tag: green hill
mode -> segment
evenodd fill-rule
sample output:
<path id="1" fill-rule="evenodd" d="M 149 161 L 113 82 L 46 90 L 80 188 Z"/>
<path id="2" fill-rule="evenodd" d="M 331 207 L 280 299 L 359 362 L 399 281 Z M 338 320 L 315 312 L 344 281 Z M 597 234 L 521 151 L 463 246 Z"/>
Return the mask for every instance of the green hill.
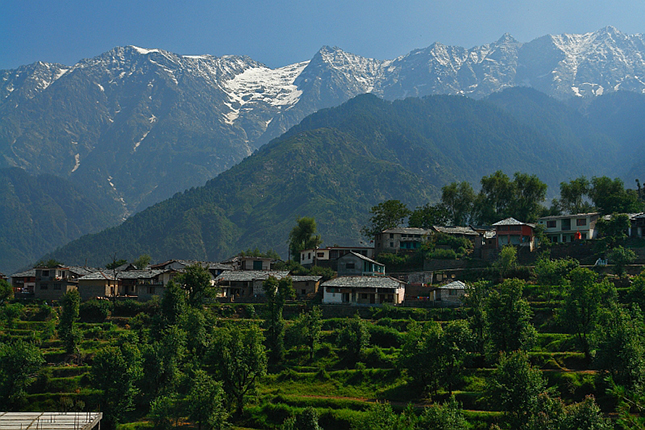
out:
<path id="1" fill-rule="evenodd" d="M 57 248 L 62 243 L 66 243 L 88 233 L 95 232 L 118 222 L 117 216 L 85 196 L 67 180 L 50 175 L 31 176 L 23 170 L 18 168 L 0 169 L 0 199 L 3 203 L 0 207 L 0 271 L 10 274 L 34 261 L 43 254 Z"/>
<path id="2" fill-rule="evenodd" d="M 535 174 L 552 186 L 570 177 L 585 173 L 601 149 L 592 144 L 581 154 L 576 146 L 542 133 L 490 102 L 452 96 L 439 96 L 390 102 L 364 94 L 336 108 L 326 109 L 310 116 L 280 138 L 269 143 L 239 164 L 200 187 L 187 190 L 132 217 L 119 226 L 75 241 L 47 256 L 70 263 L 104 264 L 115 256 L 130 259 L 147 252 L 156 261 L 168 258 L 186 258 L 220 260 L 248 247 L 271 248 L 286 257 L 287 237 L 298 216 L 312 216 L 316 219 L 325 244 L 352 245 L 361 239 L 359 229 L 367 222 L 369 208 L 383 200 L 398 199 L 412 207 L 436 200 L 443 185 L 456 180 L 468 180 L 477 185 L 481 177 L 500 169 L 510 174 L 519 171 Z"/>

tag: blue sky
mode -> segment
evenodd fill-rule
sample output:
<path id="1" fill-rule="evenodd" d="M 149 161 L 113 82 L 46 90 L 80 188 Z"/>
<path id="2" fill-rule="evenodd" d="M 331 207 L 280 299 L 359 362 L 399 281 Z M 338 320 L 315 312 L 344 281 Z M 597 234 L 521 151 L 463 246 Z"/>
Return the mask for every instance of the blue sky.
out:
<path id="1" fill-rule="evenodd" d="M 546 34 L 592 32 L 610 24 L 627 34 L 645 33 L 645 0 L 604 1 L 600 0 L 514 0 L 455 0 L 449 1 L 417 0 L 324 1 L 294 0 L 201 0 L 197 1 L 139 0 L 0 0 L 0 69 L 9 69 L 40 60 L 71 65 L 81 59 L 98 55 L 116 46 L 135 45 L 147 48 L 160 48 L 180 54 L 247 55 L 273 68 L 308 59 L 323 45 L 337 46 L 354 54 L 381 59 L 391 59 L 417 48 L 427 47 L 434 42 L 469 47 L 495 41 L 506 31 L 523 43 Z"/>

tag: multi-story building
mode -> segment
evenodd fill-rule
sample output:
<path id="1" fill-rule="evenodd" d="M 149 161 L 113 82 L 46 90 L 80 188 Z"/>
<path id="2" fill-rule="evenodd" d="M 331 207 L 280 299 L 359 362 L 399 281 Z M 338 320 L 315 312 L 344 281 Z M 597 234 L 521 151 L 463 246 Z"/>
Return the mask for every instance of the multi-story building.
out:
<path id="1" fill-rule="evenodd" d="M 596 224 L 601 215 L 597 212 L 592 213 L 574 214 L 566 215 L 542 217 L 538 219 L 538 225 L 544 226 L 544 231 L 549 240 L 554 243 L 559 243 L 572 242 L 575 240 L 580 240 L 595 239 L 597 236 Z"/>
<path id="2" fill-rule="evenodd" d="M 413 251 L 419 248 L 423 242 L 427 240 L 428 235 L 432 234 L 432 231 L 419 228 L 395 228 L 385 230 L 375 236 L 375 255 L 382 253 L 396 253 L 409 251 Z"/>

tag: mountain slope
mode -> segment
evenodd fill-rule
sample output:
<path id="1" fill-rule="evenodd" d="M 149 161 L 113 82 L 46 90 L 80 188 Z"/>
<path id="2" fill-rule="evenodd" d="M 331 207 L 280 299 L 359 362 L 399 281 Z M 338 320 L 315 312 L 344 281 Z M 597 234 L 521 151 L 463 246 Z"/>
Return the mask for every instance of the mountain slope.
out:
<path id="1" fill-rule="evenodd" d="M 33 174 L 48 173 L 67 178 L 127 216 L 187 188 L 201 184 L 230 167 L 317 110 L 338 105 L 359 94 L 372 93 L 389 100 L 436 94 L 467 95 L 478 99 L 509 87 L 531 86 L 559 100 L 574 97 L 591 97 L 619 90 L 645 92 L 645 43 L 642 35 L 625 35 L 611 26 L 598 31 L 580 35 L 550 35 L 522 44 L 506 34 L 495 42 L 469 49 L 436 43 L 389 61 L 370 59 L 325 46 L 309 60 L 273 70 L 245 56 L 182 56 L 158 49 L 119 47 L 70 67 L 53 64 L 37 63 L 10 71 L 0 71 L 0 167 L 21 167 Z"/>
<path id="2" fill-rule="evenodd" d="M 62 243 L 66 243 L 88 233 L 99 231 L 107 225 L 116 224 L 119 220 L 115 215 L 111 215 L 104 208 L 82 195 L 77 188 L 65 180 L 51 175 L 30 176 L 24 170 L 16 168 L 0 169 L 0 199 L 3 203 L 0 208 L 0 271 L 10 273 L 28 265 L 46 252 L 53 250 Z"/>
<path id="3" fill-rule="evenodd" d="M 285 255 L 288 234 L 298 216 L 314 216 L 326 244 L 352 245 L 361 240 L 359 230 L 367 221 L 369 208 L 383 200 L 399 199 L 412 207 L 436 200 L 443 185 L 451 181 L 469 179 L 476 183 L 484 175 L 501 169 L 510 174 L 519 171 L 537 174 L 552 186 L 578 172 L 567 162 L 577 151 L 534 131 L 498 107 L 488 102 L 453 96 L 440 96 L 391 102 L 363 94 L 336 108 L 326 109 L 308 117 L 282 137 L 273 141 L 239 164 L 200 187 L 189 190 L 133 216 L 120 226 L 76 240 L 50 255 L 67 262 L 88 261 L 92 264 L 106 264 L 116 251 L 120 258 L 133 258 L 147 252 L 155 261 L 169 258 L 222 259 L 248 247 L 271 248 Z M 590 149 L 587 162 L 597 155 Z"/>

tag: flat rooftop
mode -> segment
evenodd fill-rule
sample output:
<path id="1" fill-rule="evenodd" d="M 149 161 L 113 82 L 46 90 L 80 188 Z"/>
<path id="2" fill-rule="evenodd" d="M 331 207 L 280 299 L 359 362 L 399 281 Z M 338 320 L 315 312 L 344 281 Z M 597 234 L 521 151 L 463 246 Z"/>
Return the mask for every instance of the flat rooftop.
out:
<path id="1" fill-rule="evenodd" d="M 102 412 L 0 412 L 0 429 L 5 430 L 91 430 L 98 425 L 102 417 Z"/>

